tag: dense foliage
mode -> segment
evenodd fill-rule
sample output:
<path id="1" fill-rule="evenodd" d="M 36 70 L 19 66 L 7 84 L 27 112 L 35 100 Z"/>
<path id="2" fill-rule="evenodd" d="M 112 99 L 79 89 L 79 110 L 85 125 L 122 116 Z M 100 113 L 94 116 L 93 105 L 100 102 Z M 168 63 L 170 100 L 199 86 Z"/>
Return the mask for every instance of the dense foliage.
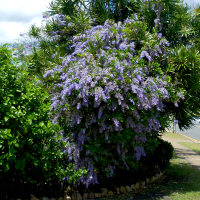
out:
<path id="1" fill-rule="evenodd" d="M 26 182 L 41 185 L 54 181 L 61 181 L 68 175 L 71 181 L 73 181 L 85 171 L 79 171 L 72 173 L 73 169 L 73 165 L 66 165 L 67 156 L 63 153 L 66 143 L 59 133 L 60 129 L 58 125 L 52 124 L 49 111 L 50 110 L 49 97 L 48 93 L 41 86 L 37 79 L 30 81 L 28 79 L 29 77 L 25 66 L 22 66 L 16 59 L 12 58 L 12 51 L 5 46 L 0 48 L 0 114 L 0 178 L 1 182 L 22 183 Z"/>
<path id="2" fill-rule="evenodd" d="M 133 168 L 137 165 L 136 161 L 145 156 L 144 145 L 148 137 L 156 134 L 167 125 L 168 120 L 168 116 L 163 114 L 165 107 L 165 102 L 172 102 L 177 106 L 183 95 L 181 89 L 174 90 L 169 78 L 165 72 L 167 66 L 167 41 L 158 34 L 151 34 L 145 30 L 145 23 L 135 20 L 127 20 L 123 23 L 119 22 L 117 24 L 107 20 L 103 26 L 95 26 L 82 34 L 73 38 L 73 42 L 74 52 L 63 59 L 62 64 L 47 72 L 44 77 L 52 75 L 55 81 L 53 97 L 52 107 L 56 112 L 55 119 L 64 118 L 65 124 L 65 132 L 69 137 L 74 146 L 67 148 L 69 152 L 74 151 L 73 158 L 77 168 L 86 167 L 89 173 L 87 179 L 81 180 L 87 185 L 91 183 L 97 183 L 97 176 L 105 175 L 112 176 L 116 167 L 127 168 Z"/>
<path id="3" fill-rule="evenodd" d="M 111 19 L 117 21 L 123 21 L 129 16 L 141 8 L 141 4 L 145 2 L 141 0 L 87 0 L 83 1 L 77 0 L 64 0 L 66 1 L 60 0 L 56 0 L 51 3 L 50 7 L 50 11 L 51 15 L 56 14 L 63 14 L 69 16 L 74 17 L 79 15 L 80 11 L 85 13 L 85 14 L 90 16 L 93 20 L 95 24 L 95 25 L 104 24 L 104 23 L 107 19 Z"/>
<path id="4" fill-rule="evenodd" d="M 152 138 L 147 141 L 145 145 L 145 147 L 146 157 L 143 157 L 141 161 L 142 166 L 143 164 L 142 170 L 146 168 L 146 169 L 152 173 L 156 171 L 164 171 L 169 164 L 170 159 L 174 156 L 173 155 L 174 150 L 172 144 L 166 141 L 165 141 L 158 137 L 159 138 Z"/>
<path id="5" fill-rule="evenodd" d="M 200 114 L 200 78 L 199 33 L 200 21 L 198 9 L 192 11 L 179 0 L 59 0 L 55 0 L 51 3 L 50 10 L 44 16 L 43 27 L 32 26 L 28 36 L 33 42 L 18 46 L 15 54 L 23 65 L 11 57 L 11 52 L 5 48 L 1 48 L 0 62 L 0 84 L 4 85 L 0 91 L 0 121 L 1 125 L 0 132 L 0 173 L 5 174 L 5 172 L 19 176 L 23 181 L 44 182 L 67 179 L 65 181 L 83 183 L 87 186 L 105 178 L 114 176 L 121 170 L 131 170 L 137 174 L 139 166 L 149 166 L 149 171 L 158 166 L 160 170 L 164 169 L 172 155 L 172 147 L 158 138 L 159 132 L 165 130 L 172 120 L 178 120 L 179 128 L 188 128 Z M 160 157 L 154 155 L 159 153 Z"/>
<path id="6" fill-rule="evenodd" d="M 31 65 L 30 69 L 42 79 L 42 75 L 45 70 L 52 68 L 62 62 L 62 57 L 73 52 L 73 48 L 71 48 L 73 36 L 81 33 L 91 26 L 102 24 L 108 19 L 112 19 L 116 22 L 121 21 L 123 22 L 127 17 L 131 18 L 133 15 L 147 24 L 147 30 L 152 33 L 156 30 L 159 33 L 166 38 L 169 43 L 172 59 L 168 61 L 172 70 L 167 72 L 173 80 L 174 84 L 180 83 L 178 87 L 188 93 L 182 101 L 181 106 L 177 107 L 173 106 L 172 104 L 168 105 L 168 113 L 172 119 L 178 120 L 179 128 L 187 128 L 191 126 L 193 121 L 199 116 L 199 95 L 200 97 L 199 85 L 200 81 L 198 59 L 199 61 L 199 19 L 199 9 L 191 10 L 179 0 L 143 0 L 139 1 L 133 0 L 108 0 L 104 1 L 94 0 L 89 1 L 73 0 L 56 0 L 51 2 L 50 11 L 45 14 L 45 25 L 40 29 L 36 27 L 30 31 L 30 35 L 37 39 L 40 47 L 33 51 L 31 58 Z M 190 55 L 192 51 L 192 56 L 187 64 L 183 64 L 187 67 L 181 67 L 182 72 L 178 74 L 181 64 L 176 65 L 180 60 L 184 61 L 189 59 L 184 55 Z M 189 77 L 186 81 L 193 80 L 193 84 L 189 83 L 185 84 L 185 74 Z M 178 52 L 182 52 L 183 48 L 185 53 L 179 53 L 179 57 L 175 56 Z"/>
<path id="7" fill-rule="evenodd" d="M 177 109 L 174 104 L 167 105 L 167 113 L 175 118 L 178 122 L 180 128 L 188 128 L 193 124 L 193 120 L 199 118 L 200 114 L 200 55 L 198 50 L 193 46 L 183 46 L 173 49 L 169 57 L 169 68 L 168 73 L 173 80 L 174 84 L 173 88 L 181 88 L 185 91 L 184 94 L 184 98 L 182 102 L 181 100 Z"/>
<path id="8" fill-rule="evenodd" d="M 123 22 L 126 18 L 134 14 L 137 14 L 139 18 L 147 23 L 148 29 L 150 31 L 152 31 L 154 27 L 165 36 L 167 40 L 173 44 L 177 44 L 183 41 L 185 37 L 190 36 L 193 32 L 192 26 L 190 24 L 192 17 L 190 12 L 187 6 L 183 4 L 183 2 L 179 0 L 83 0 L 55 0 L 51 2 L 50 10 L 50 14 L 53 15 L 58 14 L 62 14 L 66 16 L 70 16 L 71 18 L 78 17 L 81 12 L 83 12 L 92 19 L 94 24 L 97 25 L 103 24 L 107 19 L 111 19 L 116 22 L 121 21 Z"/>

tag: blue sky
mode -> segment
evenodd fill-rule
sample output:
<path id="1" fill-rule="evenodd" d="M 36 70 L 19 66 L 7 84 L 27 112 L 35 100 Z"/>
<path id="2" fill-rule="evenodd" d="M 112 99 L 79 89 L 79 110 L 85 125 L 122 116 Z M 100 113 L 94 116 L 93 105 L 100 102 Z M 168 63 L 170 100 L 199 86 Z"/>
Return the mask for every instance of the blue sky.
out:
<path id="1" fill-rule="evenodd" d="M 0 43 L 13 42 L 17 41 L 19 37 L 20 33 L 24 33 L 28 31 L 30 26 L 33 24 L 37 25 L 41 24 L 42 17 L 42 13 L 48 10 L 49 4 L 52 0 L 0 0 Z M 200 5 L 200 0 L 184 0 L 184 1 L 193 6 L 197 5 L 199 3 Z"/>

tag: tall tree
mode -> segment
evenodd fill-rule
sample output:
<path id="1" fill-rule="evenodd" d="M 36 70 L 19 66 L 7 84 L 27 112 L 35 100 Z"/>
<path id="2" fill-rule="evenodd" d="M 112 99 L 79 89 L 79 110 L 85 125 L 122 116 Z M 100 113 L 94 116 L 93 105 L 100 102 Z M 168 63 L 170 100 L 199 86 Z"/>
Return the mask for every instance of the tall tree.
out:
<path id="1" fill-rule="evenodd" d="M 101 25 L 108 19 L 114 20 L 116 22 L 123 21 L 127 18 L 133 17 L 136 20 L 138 18 L 147 24 L 148 29 L 151 33 L 158 32 L 169 41 L 169 49 L 171 52 L 167 63 L 172 67 L 171 71 L 166 71 L 165 73 L 170 75 L 175 87 L 179 87 L 185 91 L 185 98 L 178 107 L 172 104 L 168 105 L 167 113 L 170 114 L 178 120 L 180 128 L 185 128 L 189 127 L 194 119 L 198 116 L 200 111 L 199 98 L 200 94 L 199 79 L 199 38 L 200 34 L 199 30 L 200 24 L 199 9 L 192 11 L 180 0 L 94 0 L 53 0 L 50 6 L 50 10 L 46 13 L 51 17 L 47 18 L 46 25 L 41 29 L 34 32 L 35 28 L 33 27 L 31 31 L 31 35 L 38 39 L 40 47 L 33 51 L 31 64 L 33 71 L 40 72 L 40 76 L 42 79 L 42 74 L 48 69 L 62 62 L 60 58 L 73 51 L 72 42 L 73 36 L 74 36 L 83 32 L 87 29 L 95 25 Z M 37 34 L 40 30 L 41 34 Z"/>

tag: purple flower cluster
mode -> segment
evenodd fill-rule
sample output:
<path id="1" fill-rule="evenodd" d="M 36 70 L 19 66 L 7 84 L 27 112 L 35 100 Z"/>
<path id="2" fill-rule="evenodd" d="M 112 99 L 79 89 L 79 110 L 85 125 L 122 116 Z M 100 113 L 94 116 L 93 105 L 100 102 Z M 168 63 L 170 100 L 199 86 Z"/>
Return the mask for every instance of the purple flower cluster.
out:
<path id="1" fill-rule="evenodd" d="M 155 73 L 156 65 L 160 66 L 159 60 L 160 56 L 164 54 L 167 43 L 164 39 L 156 34 L 152 35 L 148 34 L 143 42 L 134 40 L 129 33 L 133 29 L 137 33 L 137 21 L 131 20 L 125 20 L 124 24 L 111 22 L 107 20 L 103 26 L 96 26 L 73 38 L 73 44 L 74 52 L 63 59 L 62 65 L 46 72 L 45 77 L 52 76 L 56 73 L 60 75 L 55 85 L 54 96 L 52 102 L 52 109 L 56 111 L 55 120 L 61 116 L 65 118 L 67 124 L 70 128 L 72 136 L 71 144 L 67 149 L 70 160 L 74 160 L 77 169 L 84 167 L 88 169 L 88 177 L 82 177 L 81 181 L 87 185 L 98 183 L 96 166 L 103 165 L 105 172 L 112 176 L 116 167 L 118 167 L 122 164 L 129 169 L 129 164 L 128 155 L 132 154 L 132 160 L 140 160 L 141 156 L 145 156 L 144 145 L 149 135 L 159 131 L 161 127 L 160 118 L 160 113 L 164 110 L 165 106 L 164 102 L 170 99 L 168 88 L 170 87 L 167 77 L 163 72 Z M 141 42 L 142 46 L 138 50 L 135 44 Z M 102 162 L 102 156 L 108 162 Z M 156 41 L 152 43 L 149 38 Z M 179 96 L 182 97 L 180 92 Z"/>
<path id="2" fill-rule="evenodd" d="M 57 15 L 54 16 L 54 17 L 57 22 L 59 26 L 66 26 L 66 22 L 65 15 L 61 14 Z"/>

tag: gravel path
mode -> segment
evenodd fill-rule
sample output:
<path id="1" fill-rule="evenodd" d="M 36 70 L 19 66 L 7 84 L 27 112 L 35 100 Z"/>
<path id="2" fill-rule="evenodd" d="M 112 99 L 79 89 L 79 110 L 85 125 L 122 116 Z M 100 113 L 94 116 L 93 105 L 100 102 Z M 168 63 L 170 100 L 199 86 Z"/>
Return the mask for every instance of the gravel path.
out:
<path id="1" fill-rule="evenodd" d="M 170 137 L 166 135 L 163 135 L 162 138 L 167 141 L 171 143 L 173 146 L 178 157 L 182 158 L 183 159 L 190 165 L 200 170 L 200 155 L 199 155 L 195 152 L 180 144 L 182 142 L 187 142 L 191 143 L 193 142 L 195 143 L 196 141 L 190 139 L 182 135 L 178 134 L 180 137 Z M 176 133 L 173 134 L 175 134 L 177 135 Z"/>

